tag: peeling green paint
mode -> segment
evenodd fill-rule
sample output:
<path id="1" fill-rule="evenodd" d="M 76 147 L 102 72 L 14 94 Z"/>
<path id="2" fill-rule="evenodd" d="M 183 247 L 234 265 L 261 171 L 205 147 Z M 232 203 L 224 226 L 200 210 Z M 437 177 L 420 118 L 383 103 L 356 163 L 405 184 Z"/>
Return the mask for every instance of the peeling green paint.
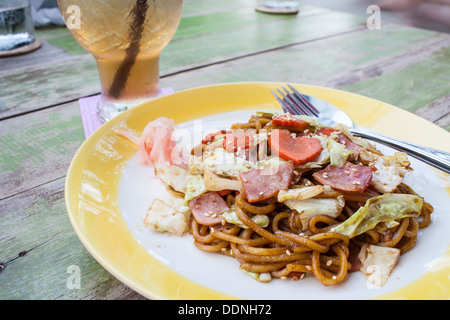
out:
<path id="1" fill-rule="evenodd" d="M 386 102 L 404 109 L 413 112 L 427 105 L 437 99 L 450 93 L 450 64 L 448 63 L 450 55 L 450 48 L 446 47 L 433 53 L 431 56 L 416 63 L 408 65 L 401 69 L 379 75 L 344 87 L 342 89 L 371 97 Z"/>

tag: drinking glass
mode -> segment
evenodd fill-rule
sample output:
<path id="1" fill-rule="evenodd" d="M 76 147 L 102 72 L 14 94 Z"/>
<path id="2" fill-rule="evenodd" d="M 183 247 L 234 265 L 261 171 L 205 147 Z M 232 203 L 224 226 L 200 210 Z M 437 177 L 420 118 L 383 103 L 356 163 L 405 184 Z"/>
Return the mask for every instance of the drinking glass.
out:
<path id="1" fill-rule="evenodd" d="M 142 102 L 160 96 L 159 77 L 159 60 L 161 52 L 172 38 L 178 26 L 181 16 L 183 0 L 58 0 L 59 7 L 68 28 L 76 40 L 95 57 L 97 64 L 101 86 L 101 95 L 97 108 L 97 116 L 104 122 L 111 119 L 125 110 Z"/>
<path id="2" fill-rule="evenodd" d="M 30 4 L 29 0 L 0 0 L 0 52 L 9 52 L 25 46 L 33 44 L 35 41 L 35 32 L 31 14 Z"/>

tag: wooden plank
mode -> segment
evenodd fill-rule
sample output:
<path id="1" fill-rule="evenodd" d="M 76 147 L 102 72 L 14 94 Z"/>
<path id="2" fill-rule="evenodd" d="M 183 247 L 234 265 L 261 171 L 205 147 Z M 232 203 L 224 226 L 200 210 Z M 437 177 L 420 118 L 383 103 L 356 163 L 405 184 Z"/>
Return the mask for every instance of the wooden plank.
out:
<path id="1" fill-rule="evenodd" d="M 163 79 L 162 84 L 179 90 L 189 88 L 194 83 L 198 86 L 227 82 L 250 81 L 273 81 L 302 83 L 337 88 L 365 95 L 392 104 L 409 111 L 413 112 L 449 94 L 450 72 L 447 60 L 450 54 L 450 35 L 430 32 L 418 29 L 393 25 L 386 25 L 383 29 L 375 31 L 368 30 L 345 34 L 321 41 L 317 41 L 235 60 L 225 64 L 219 64 L 198 70 L 194 73 L 185 73 Z M 449 108 L 434 108 L 435 112 L 450 112 Z M 434 117 L 445 117 L 445 114 L 438 113 Z"/>
<path id="2" fill-rule="evenodd" d="M 421 108 L 417 109 L 414 113 L 428 120 L 449 131 L 450 131 L 450 94 L 444 96 L 433 101 L 427 105 Z"/>
<path id="3" fill-rule="evenodd" d="M 342 87 L 343 89 L 369 96 L 376 99 L 379 99 L 407 110 L 413 112 L 423 107 L 437 99 L 450 93 L 449 85 L 450 81 L 450 66 L 447 59 L 450 55 L 450 42 L 448 37 L 442 43 L 446 47 L 441 47 L 438 45 L 427 52 L 432 54 L 425 54 L 421 60 L 410 61 L 405 57 L 394 62 L 386 66 L 385 70 L 374 76 Z"/>
<path id="4" fill-rule="evenodd" d="M 22 70 L 22 73 L 26 73 L 26 68 L 33 67 L 37 65 L 47 65 L 52 63 L 64 61 L 72 58 L 72 55 L 68 53 L 64 50 L 48 42 L 49 40 L 41 39 L 42 44 L 39 49 L 30 53 L 22 55 L 9 57 L 4 57 L 0 59 L 0 78 L 3 74 L 7 74 L 13 72 L 17 72 L 18 70 Z M 1 92 L 3 93 L 3 89 Z"/>
<path id="5" fill-rule="evenodd" d="M 82 127 L 78 104 L 75 102 L 29 114 L 23 116 L 2 121 L 0 128 L 0 177 L 0 199 L 6 198 L 16 194 L 65 176 L 70 162 L 76 151 L 84 139 L 84 132 Z"/>
<path id="6" fill-rule="evenodd" d="M 142 298 L 117 281 L 90 256 L 75 236 L 66 216 L 63 195 L 63 183 L 68 164 L 84 137 L 78 112 L 78 106 L 75 102 L 2 121 L 0 143 L 2 158 L 0 163 L 1 181 L 8 181 L 7 188 L 2 185 L 0 207 L 0 231 L 3 250 L 0 254 L 0 261 L 7 265 L 0 277 L 0 284 L 9 289 L 1 298 L 76 299 L 139 299 Z M 213 65 L 191 72 L 178 73 L 164 78 L 163 83 L 179 89 L 196 85 L 234 81 L 255 80 L 282 81 L 288 77 L 296 82 L 309 81 L 313 83 L 334 86 L 351 86 L 378 77 L 392 75 L 410 68 L 417 68 L 418 63 L 437 64 L 447 51 L 448 40 L 444 35 L 423 33 L 413 29 L 395 30 L 385 29 L 379 34 L 369 32 L 346 34 L 324 41 L 317 41 L 286 47 L 276 51 L 253 55 L 226 63 Z M 418 114 L 427 115 L 431 121 L 448 124 L 448 95 L 443 96 L 439 90 L 428 97 L 430 101 L 426 107 L 416 110 Z M 80 291 L 67 288 L 67 268 L 72 265 L 80 267 L 83 281 Z M 403 32 L 401 39 L 391 42 L 389 38 L 398 36 Z M 272 64 L 282 67 L 275 69 L 266 68 Z M 419 72 L 414 72 L 413 80 L 421 76 Z M 338 48 L 342 51 L 326 50 L 330 47 Z M 369 86 L 360 86 L 370 94 Z M 413 96 L 405 98 L 406 102 L 413 100 Z M 297 60 L 298 64 L 286 63 Z M 361 51 L 354 48 L 366 48 Z M 437 73 L 436 66 L 432 71 Z M 342 57 L 350 57 L 349 61 Z"/>
<path id="7" fill-rule="evenodd" d="M 179 73 L 162 79 L 162 85 L 173 87 L 176 91 L 197 86 L 239 81 L 273 81 L 303 83 L 339 88 L 352 87 L 378 77 L 395 77 L 398 72 L 426 62 L 433 66 L 450 44 L 450 39 L 448 35 L 430 33 L 410 28 L 387 27 L 378 33 L 369 31 L 350 33 L 324 40 L 286 47 L 279 50 L 254 55 L 224 63 L 213 65 L 190 72 Z M 0 179 L 10 182 L 0 187 L 0 198 L 4 198 L 64 176 L 71 158 L 84 139 L 77 101 L 15 118 L 4 120 L 0 129 L 0 147 L 3 152 L 0 157 Z M 421 106 L 425 106 L 444 96 L 443 90 L 435 90 L 441 84 L 437 83 L 450 74 L 442 74 L 439 79 L 431 79 L 422 85 L 428 93 Z M 391 103 L 399 98 L 397 106 L 407 109 L 416 103 L 416 97 L 412 95 L 403 95 L 401 91 L 393 92 L 379 98 L 383 101 Z M 375 97 L 382 84 L 347 90 Z M 437 112 L 449 112 L 444 108 L 433 108 L 436 121 L 446 115 Z M 421 81 L 423 74 L 415 73 L 409 81 Z M 390 36 L 397 37 L 395 42 L 389 40 Z M 326 50 L 331 47 L 341 49 L 337 50 Z M 403 36 L 398 39 L 398 32 Z M 386 87 L 386 92 L 392 91 Z"/>
<path id="8" fill-rule="evenodd" d="M 289 44 L 306 42 L 361 28 L 365 21 L 363 19 L 342 13 L 335 13 L 314 8 L 310 9 L 310 13 L 305 9 L 304 16 L 270 16 L 256 12 L 251 7 L 235 11 L 220 12 L 212 14 L 216 19 L 212 19 L 206 15 L 184 18 L 193 19 L 186 28 L 183 35 L 175 38 L 162 53 L 161 62 L 161 73 L 162 77 L 182 71 L 228 60 Z M 4 118 L 86 96 L 98 93 L 100 89 L 95 61 L 88 55 L 80 55 L 68 61 L 38 66 L 34 68 L 27 68 L 26 72 L 19 70 L 15 72 L 4 74 L 0 77 L 0 87 L 2 91 L 0 98 L 0 118 Z M 196 27 L 195 23 L 201 25 L 205 23 L 210 26 L 217 24 L 214 31 L 210 32 L 206 29 Z M 229 21 L 243 21 L 237 29 L 233 23 L 224 22 Z"/>
<path id="9" fill-rule="evenodd" d="M 287 47 L 233 60 L 226 64 L 220 64 L 197 70 L 196 75 L 201 74 L 196 81 L 196 85 L 204 85 L 222 82 L 237 81 L 288 81 L 304 83 L 337 85 L 345 86 L 374 76 L 382 72 L 374 70 L 380 65 L 392 64 L 392 61 L 401 61 L 403 57 L 412 65 L 432 52 L 449 44 L 449 36 L 441 33 L 432 33 L 413 28 L 388 25 L 381 30 L 373 31 L 362 29 L 356 32 L 346 33 L 329 38 Z M 175 77 L 170 77 L 163 79 L 163 84 L 173 86 L 176 90 L 185 89 L 192 86 L 192 81 L 186 79 L 180 74 Z M 186 72 L 185 78 L 190 78 L 190 73 Z"/>
<path id="10" fill-rule="evenodd" d="M 60 178 L 26 192 L 21 193 L 8 199 L 0 201 L 0 239 L 1 243 L 0 260 L 3 270 L 0 274 L 0 299 L 121 299 L 142 299 L 144 298 L 121 283 L 108 272 L 92 257 L 79 240 L 72 227 L 66 212 L 64 198 L 64 178 Z M 79 287 L 74 286 L 70 277 L 73 273 L 74 268 L 80 271 Z"/>
<path id="11" fill-rule="evenodd" d="M 382 30 L 364 31 L 353 22 L 341 26 L 341 35 L 336 35 L 335 25 L 347 21 L 341 16 L 332 21 L 330 15 L 319 21 L 331 23 L 322 30 L 313 30 L 317 25 L 308 26 L 296 20 L 278 20 L 275 16 L 255 23 L 250 1 L 230 0 L 228 10 L 220 9 L 216 0 L 185 1 L 194 5 L 186 16 L 184 31 L 167 51 L 167 64 L 163 66 L 162 86 L 172 86 L 177 90 L 216 83 L 243 81 L 274 81 L 301 82 L 340 88 L 372 96 L 383 96 L 379 99 L 388 102 L 397 100 L 399 106 L 412 111 L 450 130 L 450 118 L 448 106 L 450 95 L 441 84 L 449 84 L 448 60 L 450 44 L 449 36 L 410 28 L 383 26 Z M 69 100 L 98 91 L 95 63 L 89 55 L 70 58 L 70 62 L 38 67 L 17 73 L 7 81 L 0 80 L 2 101 L 18 101 L 13 110 L 5 111 L 0 128 L 0 179 L 2 183 L 0 192 L 0 264 L 6 267 L 0 271 L 0 299 L 143 299 L 139 295 L 123 285 L 97 263 L 83 246 L 74 233 L 67 216 L 64 201 L 64 181 L 69 163 L 84 138 L 77 101 L 61 104 L 62 99 Z M 264 46 L 250 43 L 244 47 L 245 37 L 236 33 L 229 37 L 239 40 L 233 50 L 220 45 L 220 41 L 227 42 L 228 31 L 238 22 L 241 33 L 253 33 L 261 37 L 272 31 L 271 37 L 263 40 Z M 73 290 L 67 286 L 69 266 L 79 267 L 81 272 L 81 287 Z M 282 26 L 292 26 L 299 23 L 293 31 L 310 33 L 306 35 L 284 34 Z M 225 11 L 241 7 L 241 20 L 235 20 Z M 405 77 L 411 80 L 410 87 L 401 80 Z M 189 42 L 193 45 L 185 50 L 182 45 Z M 212 38 L 208 48 L 201 47 Z M 426 96 L 419 98 L 414 89 Z M 48 37 L 62 39 L 56 33 Z M 216 30 L 209 33 L 205 26 Z M 203 18 L 205 25 L 197 25 Z M 8 109 L 9 102 L 2 107 Z M 209 20 L 208 15 L 216 17 Z"/>

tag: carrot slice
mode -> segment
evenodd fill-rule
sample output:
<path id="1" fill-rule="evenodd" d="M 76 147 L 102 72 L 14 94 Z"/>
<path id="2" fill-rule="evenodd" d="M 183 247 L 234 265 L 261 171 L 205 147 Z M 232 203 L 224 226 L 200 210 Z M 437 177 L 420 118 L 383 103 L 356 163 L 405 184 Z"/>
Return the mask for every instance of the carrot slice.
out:
<path id="1" fill-rule="evenodd" d="M 330 136 L 333 132 L 337 132 L 338 130 L 328 127 L 324 127 L 316 131 L 316 134 L 322 134 L 328 136 Z"/>
<path id="2" fill-rule="evenodd" d="M 306 163 L 312 160 L 321 153 L 323 148 L 319 140 L 315 138 L 303 137 L 298 137 L 294 139 L 287 130 L 276 129 L 271 131 L 269 142 L 272 151 L 279 155 L 283 160 L 292 160 L 297 165 Z"/>
<path id="3" fill-rule="evenodd" d="M 307 122 L 288 114 L 284 114 L 282 115 L 274 116 L 272 119 L 272 123 L 276 125 L 295 128 L 298 130 L 300 130 L 304 129 L 308 127 L 308 123 Z"/>

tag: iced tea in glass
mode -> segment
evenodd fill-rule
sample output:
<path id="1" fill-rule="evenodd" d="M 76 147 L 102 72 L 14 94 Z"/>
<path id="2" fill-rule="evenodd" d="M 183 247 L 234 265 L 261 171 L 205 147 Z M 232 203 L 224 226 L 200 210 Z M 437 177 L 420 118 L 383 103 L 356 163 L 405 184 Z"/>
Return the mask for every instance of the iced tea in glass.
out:
<path id="1" fill-rule="evenodd" d="M 159 78 L 159 58 L 162 50 L 172 38 L 179 24 L 184 0 L 58 0 L 59 7 L 68 28 L 76 40 L 96 58 L 102 91 L 97 110 L 98 117 L 103 121 L 108 121 L 123 111 L 142 102 L 160 95 Z"/>

